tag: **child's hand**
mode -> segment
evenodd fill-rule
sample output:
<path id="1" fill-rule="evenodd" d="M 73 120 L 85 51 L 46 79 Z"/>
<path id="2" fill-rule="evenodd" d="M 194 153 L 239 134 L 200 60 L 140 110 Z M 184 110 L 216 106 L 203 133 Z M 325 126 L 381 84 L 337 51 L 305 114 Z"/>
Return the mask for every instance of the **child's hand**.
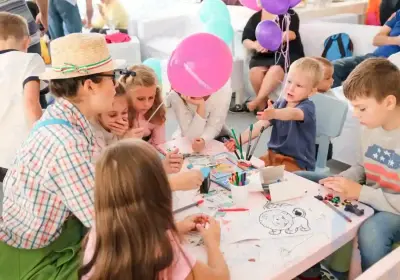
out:
<path id="1" fill-rule="evenodd" d="M 197 106 L 204 105 L 205 103 L 205 102 L 204 98 L 195 98 L 187 96 L 182 95 L 182 97 L 187 103 L 192 104 Z"/>
<path id="2" fill-rule="evenodd" d="M 182 154 L 179 154 L 179 149 L 175 149 L 175 150 L 171 152 L 166 154 L 166 157 L 164 161 L 163 160 L 164 170 L 165 168 L 167 174 L 176 173 L 177 173 L 181 170 L 183 163 L 183 158 Z"/>
<path id="3" fill-rule="evenodd" d="M 205 146 L 205 142 L 203 138 L 195 138 L 192 143 L 192 148 L 195 153 L 198 153 L 202 151 L 203 150 Z"/>
<path id="4" fill-rule="evenodd" d="M 224 143 L 225 147 L 229 150 L 227 151 L 233 152 L 237 149 L 236 146 L 236 144 L 234 140 L 232 139 L 230 139 L 230 140 Z"/>
<path id="5" fill-rule="evenodd" d="M 125 133 L 124 138 L 141 138 L 139 139 L 143 138 L 144 132 L 144 128 L 138 127 L 140 128 L 134 128 L 130 129 Z"/>
<path id="6" fill-rule="evenodd" d="M 118 136 L 124 136 L 127 132 L 129 129 L 129 125 L 128 121 L 123 120 L 119 121 L 109 124 L 110 132 Z"/>
<path id="7" fill-rule="evenodd" d="M 185 219 L 177 223 L 177 227 L 178 231 L 182 234 L 186 234 L 192 231 L 196 230 L 196 225 L 198 224 L 203 225 L 203 228 L 209 220 L 209 216 L 208 216 L 204 214 L 195 214 L 185 218 Z"/>
<path id="8" fill-rule="evenodd" d="M 214 219 L 215 218 L 209 217 L 208 222 L 205 226 L 201 224 L 196 224 L 196 228 L 202 236 L 205 244 L 208 247 L 220 246 L 220 241 L 221 231 L 219 222 Z"/>
<path id="9" fill-rule="evenodd" d="M 185 190 L 198 189 L 201 185 L 203 181 L 203 176 L 200 170 L 191 170 L 189 171 L 181 172 L 177 174 L 171 175 L 170 179 L 170 183 L 173 190 Z"/>
<path id="10" fill-rule="evenodd" d="M 271 120 L 275 118 L 276 110 L 273 105 L 271 101 L 269 99 L 268 102 L 268 108 L 266 109 L 262 112 L 257 112 L 257 119 L 260 120 L 267 120 L 267 121 Z"/>
<path id="11" fill-rule="evenodd" d="M 319 182 L 323 186 L 333 190 L 334 191 L 339 193 L 342 198 L 350 200 L 358 200 L 359 198 L 362 186 L 359 184 L 351 180 L 347 179 L 343 177 L 329 177 L 325 179 L 324 179 Z"/>

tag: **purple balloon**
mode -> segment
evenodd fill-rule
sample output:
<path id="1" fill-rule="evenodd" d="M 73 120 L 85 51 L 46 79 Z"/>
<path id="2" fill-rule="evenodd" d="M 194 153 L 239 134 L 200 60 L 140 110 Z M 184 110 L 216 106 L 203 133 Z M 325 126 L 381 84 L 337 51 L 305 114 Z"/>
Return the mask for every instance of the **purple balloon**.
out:
<path id="1" fill-rule="evenodd" d="M 298 5 L 301 1 L 302 0 L 289 0 L 289 7 L 292 8 Z"/>
<path id="2" fill-rule="evenodd" d="M 263 8 L 264 9 L 271 14 L 280 15 L 286 14 L 289 8 L 289 1 L 291 0 L 261 0 L 261 4 Z"/>
<path id="3" fill-rule="evenodd" d="M 266 20 L 259 23 L 256 28 L 256 38 L 260 45 L 268 50 L 273 51 L 277 50 L 280 46 L 282 42 L 282 32 L 280 28 L 274 21 Z"/>

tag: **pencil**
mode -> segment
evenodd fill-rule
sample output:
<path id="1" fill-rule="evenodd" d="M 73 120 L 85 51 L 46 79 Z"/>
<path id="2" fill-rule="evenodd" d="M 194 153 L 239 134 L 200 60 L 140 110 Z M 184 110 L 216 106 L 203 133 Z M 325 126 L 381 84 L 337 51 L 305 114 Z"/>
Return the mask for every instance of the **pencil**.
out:
<path id="1" fill-rule="evenodd" d="M 193 203 L 178 209 L 173 211 L 174 214 L 178 213 L 191 208 L 197 206 L 198 206 L 204 202 L 204 200 L 200 200 L 198 201 Z"/>
<path id="2" fill-rule="evenodd" d="M 250 153 L 250 156 L 248 157 L 248 161 L 250 161 L 253 155 L 258 144 L 262 134 L 265 129 L 265 127 L 262 127 L 260 131 L 260 132 L 259 136 L 258 136 L 256 141 L 253 147 L 253 148 Z"/>
<path id="3" fill-rule="evenodd" d="M 253 124 L 250 125 L 249 134 L 249 142 L 246 153 L 246 160 L 249 160 L 250 152 L 251 144 L 252 136 Z"/>
<path id="4" fill-rule="evenodd" d="M 334 206 L 327 201 L 324 200 L 323 202 L 329 207 L 342 217 L 348 222 L 352 222 L 352 220 L 346 215 L 339 210 Z"/>
<path id="5" fill-rule="evenodd" d="M 219 211 L 217 212 L 236 212 L 249 211 L 249 209 L 247 208 L 221 208 L 217 210 Z"/>
<path id="6" fill-rule="evenodd" d="M 242 138 L 240 134 L 239 140 L 240 142 L 239 141 L 240 145 L 239 148 L 240 154 L 242 161 L 244 159 L 242 147 Z"/>

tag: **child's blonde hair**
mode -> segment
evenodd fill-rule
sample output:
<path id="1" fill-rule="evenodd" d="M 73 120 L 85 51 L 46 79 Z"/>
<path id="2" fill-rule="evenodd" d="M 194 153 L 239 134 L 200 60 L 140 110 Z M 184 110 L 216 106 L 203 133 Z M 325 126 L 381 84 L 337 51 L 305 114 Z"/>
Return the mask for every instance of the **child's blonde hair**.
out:
<path id="1" fill-rule="evenodd" d="M 156 85 L 156 93 L 153 106 L 145 115 L 146 121 L 160 105 L 163 102 L 161 89 L 157 82 L 156 74 L 151 68 L 144 65 L 136 65 L 129 68 L 128 70 L 134 72 L 134 75 L 125 75 L 121 77 L 120 82 L 128 92 L 135 88 L 139 86 L 144 87 L 150 87 Z M 160 125 L 164 123 L 166 119 L 166 110 L 164 105 L 162 105 L 157 112 L 150 122 L 154 124 Z M 133 111 L 133 117 L 135 114 Z"/>
<path id="2" fill-rule="evenodd" d="M 172 212 L 172 193 L 167 176 L 157 151 L 147 142 L 140 140 L 125 139 L 107 147 L 96 164 L 95 175 L 95 188 L 94 192 L 95 208 L 96 241 L 92 260 L 80 269 L 79 274 L 85 275 L 94 269 L 91 279 L 157 279 L 160 272 L 172 265 L 175 252 L 173 242 L 180 243 Z"/>
<path id="3" fill-rule="evenodd" d="M 7 40 L 11 37 L 15 38 L 15 40 L 19 41 L 29 36 L 29 33 L 27 21 L 21 16 L 14 14 L 13 14 L 6 12 L 0 12 L 0 40 Z"/>
<path id="4" fill-rule="evenodd" d="M 292 69 L 298 69 L 302 71 L 303 71 L 311 76 L 313 80 L 313 87 L 317 87 L 317 86 L 321 81 L 323 78 L 323 73 L 324 71 L 322 65 L 316 60 L 310 57 L 305 57 L 297 60 L 292 63 L 289 71 Z"/>

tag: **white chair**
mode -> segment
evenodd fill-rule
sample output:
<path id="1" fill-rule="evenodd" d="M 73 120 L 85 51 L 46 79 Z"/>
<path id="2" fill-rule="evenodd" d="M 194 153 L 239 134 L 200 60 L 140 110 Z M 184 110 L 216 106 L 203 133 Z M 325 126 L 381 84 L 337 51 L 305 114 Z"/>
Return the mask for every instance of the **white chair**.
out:
<path id="1" fill-rule="evenodd" d="M 331 138 L 339 136 L 341 132 L 347 115 L 348 109 L 348 104 L 343 101 L 325 94 L 317 94 L 311 97 L 311 99 L 314 102 L 316 110 L 317 134 L 316 142 L 319 146 L 317 159 L 315 172 L 325 173 L 329 172 L 329 168 L 326 165 L 329 146 L 330 140 Z"/>
<path id="2" fill-rule="evenodd" d="M 400 279 L 400 248 L 397 248 L 370 268 L 365 272 L 355 279 L 357 280 L 389 280 Z"/>

